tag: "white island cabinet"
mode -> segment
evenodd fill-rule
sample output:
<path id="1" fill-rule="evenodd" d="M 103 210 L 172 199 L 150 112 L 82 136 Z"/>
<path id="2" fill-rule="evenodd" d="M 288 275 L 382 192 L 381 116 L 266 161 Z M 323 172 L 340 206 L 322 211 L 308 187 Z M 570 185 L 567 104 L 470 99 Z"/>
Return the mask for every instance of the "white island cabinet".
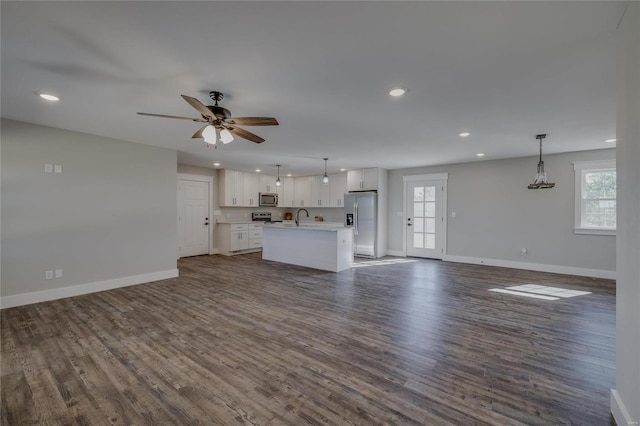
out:
<path id="1" fill-rule="evenodd" d="M 302 224 L 298 227 L 294 225 L 274 224 L 263 226 L 263 248 L 262 255 L 263 259 L 329 271 L 338 272 L 350 268 L 353 261 L 353 230 L 342 226 L 330 225 Z"/>

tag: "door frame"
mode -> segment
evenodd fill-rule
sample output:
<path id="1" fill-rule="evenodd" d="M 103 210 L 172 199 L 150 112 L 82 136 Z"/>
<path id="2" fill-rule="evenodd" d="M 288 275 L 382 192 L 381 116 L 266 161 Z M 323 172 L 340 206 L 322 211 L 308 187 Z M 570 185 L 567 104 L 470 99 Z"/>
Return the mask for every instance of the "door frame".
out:
<path id="1" fill-rule="evenodd" d="M 442 233 L 442 260 L 447 254 L 447 227 L 448 229 L 447 220 L 448 216 L 447 199 L 447 194 L 448 172 L 444 172 L 442 173 L 435 173 L 416 175 L 407 175 L 403 176 L 403 219 L 402 223 L 403 231 L 403 256 L 407 258 L 407 232 L 406 228 L 407 216 L 407 189 L 409 183 L 421 181 L 442 181 L 443 185 L 442 196 Z"/>
<path id="2" fill-rule="evenodd" d="M 208 183 L 209 190 L 208 199 L 209 197 L 208 209 L 209 217 L 208 250 L 209 255 L 214 254 L 214 233 L 216 224 L 211 215 L 214 209 L 213 200 L 214 193 L 213 192 L 213 176 L 209 176 L 184 173 L 177 173 L 176 192 L 177 196 L 176 201 L 176 221 L 177 227 L 176 238 L 176 258 L 180 260 L 179 241 L 179 215 L 181 198 L 180 200 L 179 185 L 181 180 L 187 180 L 191 181 L 204 182 Z"/>

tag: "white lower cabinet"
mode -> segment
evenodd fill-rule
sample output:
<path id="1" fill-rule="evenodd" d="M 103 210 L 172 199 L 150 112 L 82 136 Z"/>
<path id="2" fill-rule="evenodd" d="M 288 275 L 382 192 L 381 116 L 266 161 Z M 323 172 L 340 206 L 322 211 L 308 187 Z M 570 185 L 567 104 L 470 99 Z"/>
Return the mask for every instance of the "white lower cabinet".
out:
<path id="1" fill-rule="evenodd" d="M 249 248 L 262 248 L 263 236 L 263 224 L 249 224 L 248 238 L 248 242 Z"/>
<path id="2" fill-rule="evenodd" d="M 247 253 L 261 250 L 262 246 L 262 224 L 247 223 L 239 224 L 234 224 L 220 223 L 217 225 L 218 245 L 221 254 L 226 255 L 231 255 Z"/>

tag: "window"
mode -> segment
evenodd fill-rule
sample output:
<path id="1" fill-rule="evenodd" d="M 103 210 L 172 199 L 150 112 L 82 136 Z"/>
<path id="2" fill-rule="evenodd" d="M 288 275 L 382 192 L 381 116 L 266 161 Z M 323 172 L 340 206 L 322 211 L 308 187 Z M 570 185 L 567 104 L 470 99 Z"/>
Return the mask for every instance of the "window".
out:
<path id="1" fill-rule="evenodd" d="M 616 227 L 616 160 L 605 160 L 603 161 L 581 162 L 574 163 L 575 179 L 575 222 L 574 233 L 591 234 L 615 235 Z"/>

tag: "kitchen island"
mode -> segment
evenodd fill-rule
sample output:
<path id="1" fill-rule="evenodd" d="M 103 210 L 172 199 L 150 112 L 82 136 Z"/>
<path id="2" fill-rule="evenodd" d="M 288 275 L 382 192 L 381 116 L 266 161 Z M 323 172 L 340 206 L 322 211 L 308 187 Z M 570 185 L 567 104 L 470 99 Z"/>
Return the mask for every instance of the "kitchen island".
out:
<path id="1" fill-rule="evenodd" d="M 262 255 L 263 259 L 329 271 L 338 272 L 350 268 L 353 261 L 353 229 L 335 224 L 302 223 L 298 226 L 291 224 L 272 224 L 263 226 L 263 248 Z"/>

